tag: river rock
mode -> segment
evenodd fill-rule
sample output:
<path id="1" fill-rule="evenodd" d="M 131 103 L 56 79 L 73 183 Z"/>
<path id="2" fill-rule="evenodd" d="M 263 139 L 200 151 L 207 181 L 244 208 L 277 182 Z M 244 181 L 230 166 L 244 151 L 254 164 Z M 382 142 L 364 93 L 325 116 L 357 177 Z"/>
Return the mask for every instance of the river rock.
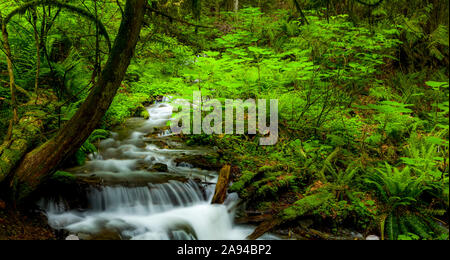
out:
<path id="1" fill-rule="evenodd" d="M 160 163 L 156 163 L 151 169 L 152 171 L 161 172 L 168 172 L 168 166 L 165 164 Z"/>
<path id="2" fill-rule="evenodd" d="M 353 239 L 360 240 L 364 240 L 364 236 L 360 233 L 352 231 L 351 233 L 350 231 L 350 235 L 351 235 Z"/>
<path id="3" fill-rule="evenodd" d="M 304 220 L 299 220 L 298 225 L 299 223 L 299 226 L 305 229 L 309 228 L 310 227 L 314 224 L 314 221 L 311 219 L 302 219 Z"/>
<path id="4" fill-rule="evenodd" d="M 67 236 L 65 240 L 80 240 L 80 238 L 78 236 L 74 235 L 70 235 L 68 236 Z"/>
<path id="5" fill-rule="evenodd" d="M 215 171 L 221 169 L 221 165 L 217 159 L 219 157 L 215 155 L 185 155 L 185 156 L 178 158 L 174 160 L 178 167 L 180 164 L 184 164 L 186 163 L 192 165 L 196 168 Z"/>
<path id="6" fill-rule="evenodd" d="M 366 240 L 380 240 L 380 238 L 378 236 L 374 235 L 370 235 L 366 237 Z"/>

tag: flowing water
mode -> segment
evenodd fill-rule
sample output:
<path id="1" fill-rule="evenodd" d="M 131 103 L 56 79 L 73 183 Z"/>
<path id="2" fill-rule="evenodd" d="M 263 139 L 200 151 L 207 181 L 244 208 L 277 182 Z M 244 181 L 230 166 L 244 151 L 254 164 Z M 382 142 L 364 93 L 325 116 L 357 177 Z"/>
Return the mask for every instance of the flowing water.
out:
<path id="1" fill-rule="evenodd" d="M 50 224 L 53 228 L 66 230 L 73 234 L 89 238 L 99 234 L 114 234 L 121 239 L 134 239 L 143 240 L 160 239 L 164 240 L 169 239 L 186 240 L 191 239 L 210 240 L 245 239 L 255 227 L 249 226 L 234 225 L 234 208 L 238 201 L 236 194 L 230 194 L 223 206 L 210 204 L 213 195 L 218 174 L 212 171 L 195 168 L 187 162 L 176 162 L 176 158 L 188 155 L 204 155 L 215 152 L 202 147 L 194 148 L 188 147 L 171 135 L 169 131 L 162 130 L 172 116 L 172 108 L 166 101 L 147 108 L 150 115 L 148 120 L 133 118 L 128 121 L 127 127 L 111 133 L 111 138 L 101 141 L 98 154 L 90 155 L 90 160 L 83 166 L 68 170 L 82 178 L 101 180 L 101 187 L 92 186 L 87 194 L 88 206 L 82 209 L 68 209 L 63 201 L 42 199 L 39 205 L 45 209 Z M 262 238 L 271 239 L 275 237 L 268 235 Z"/>

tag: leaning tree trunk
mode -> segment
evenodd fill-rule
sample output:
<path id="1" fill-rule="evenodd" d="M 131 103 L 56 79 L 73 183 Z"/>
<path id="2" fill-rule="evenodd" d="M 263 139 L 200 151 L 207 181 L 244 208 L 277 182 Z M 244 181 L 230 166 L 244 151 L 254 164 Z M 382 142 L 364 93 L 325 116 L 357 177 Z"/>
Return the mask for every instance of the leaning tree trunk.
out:
<path id="1" fill-rule="evenodd" d="M 44 181 L 53 173 L 58 166 L 77 151 L 97 126 L 112 102 L 115 95 L 123 79 L 134 53 L 143 21 L 145 8 L 147 0 L 127 0 L 123 18 L 115 41 L 108 60 L 101 74 L 98 82 L 77 112 L 70 121 L 66 123 L 62 129 L 57 133 L 55 137 L 26 155 L 13 173 L 11 180 L 11 187 L 13 191 L 15 201 L 20 202 L 26 198 Z"/>

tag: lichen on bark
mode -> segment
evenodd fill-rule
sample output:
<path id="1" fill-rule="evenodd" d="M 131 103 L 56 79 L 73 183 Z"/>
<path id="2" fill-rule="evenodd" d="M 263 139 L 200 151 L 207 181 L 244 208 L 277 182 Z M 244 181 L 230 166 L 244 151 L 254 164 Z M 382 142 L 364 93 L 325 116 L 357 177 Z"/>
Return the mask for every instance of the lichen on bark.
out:
<path id="1" fill-rule="evenodd" d="M 30 147 L 39 135 L 43 127 L 43 121 L 38 112 L 29 112 L 24 115 L 14 127 L 12 133 L 12 137 L 10 140 L 6 140 L 0 147 L 0 182 L 2 182 L 22 158 L 30 148 Z"/>

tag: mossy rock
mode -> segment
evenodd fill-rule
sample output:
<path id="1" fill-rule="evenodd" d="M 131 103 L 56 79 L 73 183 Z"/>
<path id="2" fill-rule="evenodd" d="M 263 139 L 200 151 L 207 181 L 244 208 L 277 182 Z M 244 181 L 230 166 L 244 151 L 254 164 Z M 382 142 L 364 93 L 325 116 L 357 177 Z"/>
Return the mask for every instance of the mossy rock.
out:
<path id="1" fill-rule="evenodd" d="M 192 165 L 196 168 L 200 168 L 201 169 L 215 171 L 219 170 L 223 167 L 222 166 L 216 155 L 188 155 L 175 159 L 175 163 L 179 164 L 182 163 L 187 163 Z"/>
<path id="2" fill-rule="evenodd" d="M 139 105 L 136 109 L 135 108 L 131 114 L 135 117 L 141 117 L 145 119 L 148 119 L 150 116 L 146 108 L 141 104 L 142 105 Z"/>
<path id="3" fill-rule="evenodd" d="M 54 173 L 50 179 L 52 181 L 57 183 L 68 184 L 72 184 L 76 182 L 76 176 L 68 172 L 60 171 L 58 171 Z"/>

